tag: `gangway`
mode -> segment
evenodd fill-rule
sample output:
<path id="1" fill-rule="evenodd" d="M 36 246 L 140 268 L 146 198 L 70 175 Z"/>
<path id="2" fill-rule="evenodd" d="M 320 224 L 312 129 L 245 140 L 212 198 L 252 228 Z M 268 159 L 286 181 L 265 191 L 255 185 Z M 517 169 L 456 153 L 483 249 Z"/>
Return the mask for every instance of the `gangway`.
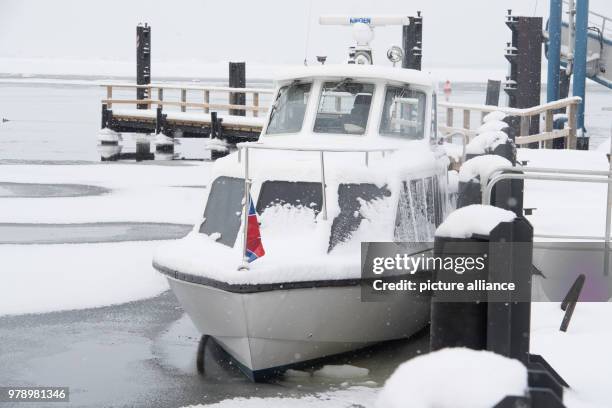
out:
<path id="1" fill-rule="evenodd" d="M 603 15 L 589 10 L 588 19 L 587 46 L 587 56 L 586 77 L 602 85 L 612 89 L 612 18 Z M 574 40 L 576 36 L 576 28 L 572 19 L 574 14 L 572 2 L 563 0 L 564 5 L 568 5 L 569 12 L 567 13 L 569 17 L 561 23 L 561 58 L 560 63 L 570 74 L 572 71 L 572 65 L 574 57 Z"/>

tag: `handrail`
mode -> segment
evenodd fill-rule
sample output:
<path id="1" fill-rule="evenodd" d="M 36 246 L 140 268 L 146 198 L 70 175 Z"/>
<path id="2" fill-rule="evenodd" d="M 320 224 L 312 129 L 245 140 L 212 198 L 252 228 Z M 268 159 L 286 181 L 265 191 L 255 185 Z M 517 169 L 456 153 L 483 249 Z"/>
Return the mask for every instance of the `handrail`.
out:
<path id="1" fill-rule="evenodd" d="M 206 91 L 225 92 L 248 93 L 273 94 L 273 88 L 241 88 L 217 86 L 196 86 L 189 84 L 162 84 L 158 83 L 144 84 L 114 83 L 99 83 L 98 86 L 103 87 L 109 87 L 121 89 L 152 89 L 184 90 Z"/>
<path id="2" fill-rule="evenodd" d="M 568 106 L 568 105 L 582 102 L 582 98 L 575 96 L 566 98 L 533 107 L 527 108 L 520 108 L 502 107 L 490 105 L 467 104 L 446 102 L 440 102 L 437 104 L 441 107 L 456 109 L 460 109 L 484 112 L 493 112 L 498 111 L 503 112 L 510 116 L 531 116 L 545 112 L 550 110 L 554 110 Z"/>
<path id="3" fill-rule="evenodd" d="M 188 84 L 159 84 L 155 83 L 149 84 L 117 83 L 99 83 L 99 86 L 106 88 L 106 98 L 102 100 L 102 104 L 106 105 L 108 109 L 112 109 L 112 104 L 135 104 L 139 107 L 144 107 L 149 110 L 153 104 L 163 108 L 164 105 L 173 106 L 179 106 L 182 112 L 186 112 L 188 107 L 195 107 L 203 109 L 204 113 L 209 113 L 211 109 L 217 109 L 226 110 L 230 112 L 235 111 L 246 113 L 248 111 L 252 112 L 253 116 L 257 118 L 259 111 L 267 111 L 269 108 L 260 106 L 260 94 L 270 94 L 274 91 L 270 88 L 245 88 L 210 86 L 196 86 Z M 120 89 L 130 89 L 145 90 L 143 99 L 128 99 L 121 99 L 113 98 L 113 88 Z M 229 104 L 210 104 L 210 92 L 221 92 L 229 94 Z M 252 94 L 252 105 L 243 105 L 234 103 L 232 96 L 237 94 Z M 164 100 L 164 90 L 169 90 L 180 91 L 180 101 L 170 101 Z M 202 103 L 198 102 L 187 102 L 188 91 L 195 91 L 199 92 Z M 157 90 L 157 99 L 152 99 L 152 93 Z"/>
<path id="4" fill-rule="evenodd" d="M 500 181 L 508 179 L 536 180 L 547 181 L 581 182 L 584 183 L 603 183 L 607 184 L 608 192 L 612 189 L 612 170 L 601 175 L 605 177 L 591 176 L 568 175 L 558 174 L 556 175 L 544 174 L 507 173 L 497 174 L 490 179 L 482 195 L 482 204 L 487 205 L 491 205 L 491 196 L 493 187 Z M 612 208 L 611 195 L 607 193 L 606 208 L 606 223 L 604 236 L 588 236 L 582 237 L 578 236 L 550 235 L 550 234 L 543 236 L 548 238 L 585 239 L 593 239 L 604 240 L 606 249 L 610 249 L 610 224 Z M 519 171 L 522 169 L 514 169 Z"/>
<path id="5" fill-rule="evenodd" d="M 581 97 L 569 97 L 563 99 L 524 109 L 486 105 L 469 104 L 445 102 L 439 102 L 440 112 L 446 108 L 446 124 L 438 124 L 438 128 L 447 139 L 449 134 L 460 133 L 464 135 L 463 145 L 468 144 L 472 137 L 478 131 L 470 127 L 471 112 L 480 112 L 483 118 L 486 113 L 498 111 L 505 113 L 506 115 L 520 118 L 520 131 L 513 142 L 518 145 L 533 143 L 548 144 L 556 138 L 566 138 L 566 148 L 575 148 L 577 125 L 576 127 L 577 104 L 581 103 Z M 554 129 L 554 113 L 561 108 L 568 108 L 568 123 L 564 129 Z M 545 129 L 541 132 L 530 136 L 531 117 L 545 113 Z M 463 112 L 463 122 L 462 127 L 454 126 L 454 113 L 456 109 Z"/>
<path id="6" fill-rule="evenodd" d="M 546 168 L 542 167 L 523 167 L 499 166 L 490 171 L 481 181 L 481 187 L 482 201 L 483 203 L 487 202 L 487 198 L 485 195 L 486 188 L 490 180 L 501 172 L 513 172 L 550 173 L 572 175 L 601 176 L 612 177 L 612 170 L 608 171 L 604 170 L 593 170 L 571 169 Z"/>
<path id="7" fill-rule="evenodd" d="M 239 149 L 242 148 L 253 149 L 272 150 L 295 151 L 326 152 L 355 153 L 387 152 L 391 152 L 399 150 L 399 148 L 393 147 L 384 148 L 384 147 L 340 147 L 342 148 L 334 147 L 301 146 L 283 145 L 265 144 L 262 142 L 241 142 L 236 145 Z"/>

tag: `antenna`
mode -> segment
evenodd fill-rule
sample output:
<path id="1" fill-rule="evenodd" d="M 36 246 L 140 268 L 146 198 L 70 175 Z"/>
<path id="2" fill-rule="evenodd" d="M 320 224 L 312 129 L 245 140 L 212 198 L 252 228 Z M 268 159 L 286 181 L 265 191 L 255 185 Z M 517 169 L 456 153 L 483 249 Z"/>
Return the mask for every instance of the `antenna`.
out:
<path id="1" fill-rule="evenodd" d="M 307 17 L 306 34 L 305 42 L 304 55 L 304 65 L 307 66 L 308 64 L 308 50 L 310 34 L 311 26 L 311 20 L 312 4 L 312 0 L 310 0 L 309 5 Z"/>

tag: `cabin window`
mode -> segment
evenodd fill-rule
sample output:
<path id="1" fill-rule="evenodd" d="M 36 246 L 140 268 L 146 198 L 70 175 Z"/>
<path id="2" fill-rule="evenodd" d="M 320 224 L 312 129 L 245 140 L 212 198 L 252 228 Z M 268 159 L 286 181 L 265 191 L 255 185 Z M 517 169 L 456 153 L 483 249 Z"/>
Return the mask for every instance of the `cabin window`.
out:
<path id="1" fill-rule="evenodd" d="M 364 217 L 360 211 L 364 202 L 368 203 L 372 201 L 389 197 L 391 193 L 386 186 L 378 187 L 372 184 L 340 184 L 338 188 L 338 200 L 340 212 L 333 221 L 332 226 L 328 251 L 331 251 L 337 244 L 349 240 L 354 232 L 359 228 Z"/>
<path id="2" fill-rule="evenodd" d="M 241 202 L 244 198 L 244 180 L 222 176 L 217 178 L 212 184 L 204 214 L 204 222 L 200 225 L 199 232 L 209 235 L 219 232 L 220 238 L 216 241 L 233 248 L 240 226 L 243 207 Z"/>
<path id="3" fill-rule="evenodd" d="M 425 124 L 426 95 L 424 92 L 412 89 L 408 87 L 388 86 L 386 90 L 380 129 L 381 135 L 396 136 L 411 139 L 420 139 L 424 138 Z"/>
<path id="4" fill-rule="evenodd" d="M 310 93 L 311 87 L 311 83 L 295 83 L 293 84 L 281 87 L 271 108 L 270 117 L 266 132 L 268 134 L 295 133 L 301 130 Z"/>
<path id="5" fill-rule="evenodd" d="M 366 130 L 374 88 L 373 84 L 353 82 L 349 79 L 335 82 L 326 82 L 323 84 L 315 121 L 314 132 L 321 133 L 328 133 L 362 135 Z"/>
<path id="6" fill-rule="evenodd" d="M 443 216 L 443 208 L 442 195 L 440 190 L 439 181 L 437 176 L 412 180 L 402 183 L 402 189 L 399 197 L 394 234 L 394 241 L 399 242 L 429 242 L 433 240 L 436 227 L 442 222 Z"/>
<path id="7" fill-rule="evenodd" d="M 322 194 L 321 183 L 313 182 L 299 182 L 277 181 L 266 181 L 262 184 L 256 208 L 257 212 L 260 214 L 267 208 L 277 205 L 288 205 L 298 208 L 307 208 L 312 210 L 315 216 L 320 212 L 322 204 Z"/>

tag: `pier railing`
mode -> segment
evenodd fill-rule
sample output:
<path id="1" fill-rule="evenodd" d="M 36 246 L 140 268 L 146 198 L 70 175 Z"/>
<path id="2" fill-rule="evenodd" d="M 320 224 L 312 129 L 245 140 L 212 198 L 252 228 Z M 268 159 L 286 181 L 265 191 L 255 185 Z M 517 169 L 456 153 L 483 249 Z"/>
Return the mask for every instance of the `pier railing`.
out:
<path id="1" fill-rule="evenodd" d="M 607 249 L 610 249 L 610 244 L 612 227 L 611 223 L 612 219 L 612 161 L 609 170 L 605 171 L 574 169 L 542 168 L 536 167 L 499 167 L 490 172 L 489 175 L 481 180 L 482 205 L 491 205 L 491 200 L 493 188 L 499 181 L 519 179 L 524 180 L 533 180 L 563 182 L 586 183 L 607 184 L 606 210 L 604 232 L 604 236 L 586 236 L 551 234 L 534 234 L 534 237 L 571 240 L 603 240 Z"/>
<path id="2" fill-rule="evenodd" d="M 106 98 L 102 100 L 102 104 L 106 104 L 108 109 L 112 109 L 112 105 L 133 105 L 150 109 L 154 106 L 171 106 L 180 107 L 180 112 L 186 112 L 188 108 L 197 108 L 204 113 L 210 113 L 211 110 L 251 112 L 254 117 L 258 117 L 260 112 L 265 112 L 268 108 L 260 105 L 260 94 L 272 94 L 273 90 L 268 88 L 237 88 L 213 86 L 202 86 L 167 84 L 149 84 L 145 85 L 129 84 L 101 84 L 106 90 Z M 145 89 L 148 97 L 144 99 L 126 99 L 113 96 L 115 90 L 124 90 L 126 89 Z M 232 94 L 242 94 L 251 95 L 249 104 L 241 105 L 229 103 L 232 99 Z M 211 93 L 227 94 L 228 103 L 211 103 Z M 198 93 L 199 97 L 196 101 L 192 100 L 188 101 L 188 94 Z M 179 97 L 172 100 L 167 98 L 169 92 L 173 92 Z M 156 95 L 156 99 L 152 98 Z"/>
<path id="3" fill-rule="evenodd" d="M 536 142 L 544 147 L 551 147 L 553 138 L 566 138 L 566 149 L 576 149 L 576 123 L 577 105 L 582 102 L 580 97 L 569 97 L 545 104 L 523 109 L 486 105 L 482 105 L 442 102 L 438 102 L 439 112 L 446 109 L 446 123 L 437 127 L 446 138 L 458 134 L 463 136 L 463 144 L 467 143 L 475 136 L 484 116 L 488 113 L 496 111 L 504 112 L 508 116 L 520 117 L 520 134 L 515 138 L 515 142 L 518 146 Z M 554 113 L 566 107 L 568 122 L 564 129 L 553 129 Z M 536 134 L 529 134 L 532 117 L 539 117 L 542 113 L 545 117 L 544 131 Z M 462 113 L 462 123 L 455 122 L 454 118 L 456 110 Z M 476 122 L 476 127 L 471 126 L 473 113 L 481 114 Z"/>

